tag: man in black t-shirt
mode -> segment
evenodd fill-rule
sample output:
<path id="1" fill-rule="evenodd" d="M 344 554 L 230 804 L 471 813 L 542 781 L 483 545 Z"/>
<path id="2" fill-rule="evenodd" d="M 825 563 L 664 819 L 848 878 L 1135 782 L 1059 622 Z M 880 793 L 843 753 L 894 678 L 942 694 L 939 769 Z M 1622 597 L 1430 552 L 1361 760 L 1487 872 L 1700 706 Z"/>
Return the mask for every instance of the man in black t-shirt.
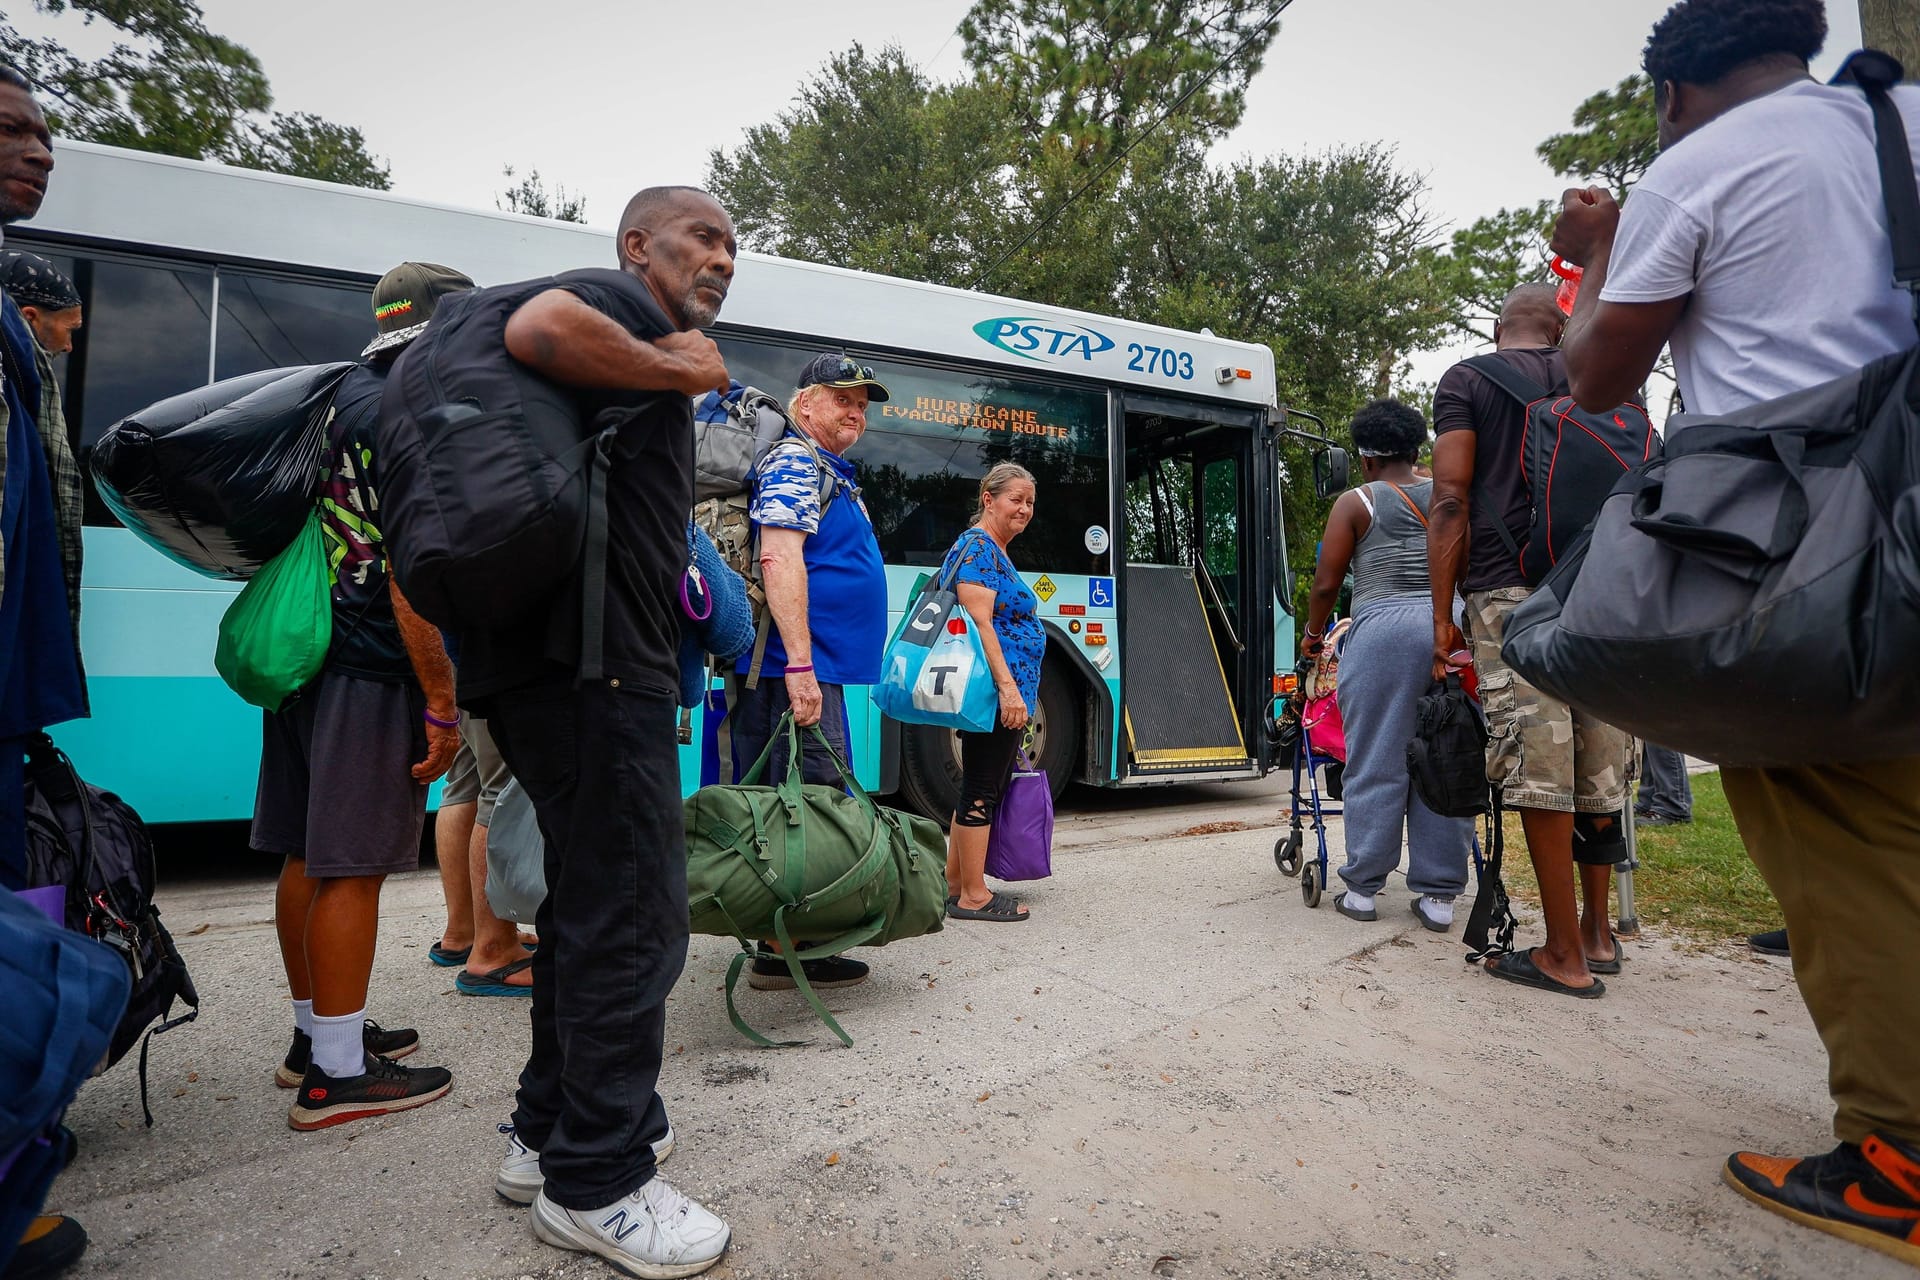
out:
<path id="1" fill-rule="evenodd" d="M 567 566 L 552 603 L 498 627 L 457 635 L 461 706 L 487 718 L 500 753 L 533 804 L 547 843 L 548 896 L 536 915 L 531 1054 L 520 1079 L 506 1155 L 494 1184 L 504 1198 L 532 1205 L 535 1234 L 558 1247 L 600 1254 L 631 1274 L 693 1274 L 717 1261 L 730 1239 L 727 1225 L 655 1176 L 674 1141 L 656 1086 L 663 1053 L 664 1004 L 685 963 L 689 920 L 677 744 L 678 580 L 687 563 L 686 525 L 692 502 L 692 398 L 729 383 L 718 347 L 697 329 L 715 319 L 732 280 L 736 237 L 728 214 L 703 190 L 673 187 L 642 190 L 627 205 L 618 236 L 618 266 L 645 290 L 574 278 L 530 294 L 505 324 L 505 354 L 576 395 L 582 423 L 617 430 L 608 485 L 609 548 L 601 679 L 579 682 L 580 565 Z"/>
<path id="2" fill-rule="evenodd" d="M 413 1053 L 420 1038 L 412 1029 L 385 1030 L 365 1018 L 383 878 L 417 868 L 427 786 L 447 770 L 459 742 L 452 673 L 439 633 L 412 613 L 391 577 L 380 527 L 375 431 L 385 381 L 401 348 L 420 332 L 439 297 L 474 287 L 464 275 L 431 264 L 407 263 L 387 274 L 408 284 L 405 314 L 375 303 L 375 323 L 383 330 L 333 395 L 318 510 L 332 583 L 332 637 L 322 673 L 277 712 L 264 713 L 262 758 L 251 835 L 253 848 L 284 857 L 276 898 L 276 928 L 294 1005 L 294 1042 L 274 1076 L 281 1086 L 299 1089 L 288 1120 L 297 1129 L 316 1129 L 431 1102 L 449 1091 L 452 1076 L 443 1068 L 406 1068 L 390 1060 Z"/>
<path id="3" fill-rule="evenodd" d="M 1619 951 L 1606 910 L 1614 865 L 1627 855 L 1621 828 L 1632 753 L 1631 739 L 1533 687 L 1507 666 L 1499 652 L 1508 615 L 1532 591 L 1502 532 L 1521 542 L 1532 524 L 1532 498 L 1521 459 L 1528 410 L 1467 361 L 1444 373 L 1434 397 L 1434 488 L 1428 536 L 1435 640 L 1433 675 L 1438 681 L 1466 640 L 1455 620 L 1456 588 L 1463 598 L 1475 674 L 1488 724 L 1487 773 L 1508 808 L 1518 809 L 1541 892 L 1546 944 L 1487 960 L 1490 974 L 1535 988 L 1589 999 L 1605 993 L 1596 973 L 1620 973 Z M 1525 285 L 1507 295 L 1495 331 L 1495 356 L 1548 393 L 1565 394 L 1567 382 L 1558 346 L 1566 321 L 1550 285 Z M 1575 896 L 1575 861 L 1585 911 Z"/>

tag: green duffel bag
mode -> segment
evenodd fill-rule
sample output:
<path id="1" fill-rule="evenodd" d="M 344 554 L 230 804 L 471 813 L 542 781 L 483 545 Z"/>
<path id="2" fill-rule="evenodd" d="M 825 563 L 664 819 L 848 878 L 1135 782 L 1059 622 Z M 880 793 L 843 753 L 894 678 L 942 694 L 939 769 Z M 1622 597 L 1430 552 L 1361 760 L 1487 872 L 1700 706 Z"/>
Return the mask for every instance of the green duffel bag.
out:
<path id="1" fill-rule="evenodd" d="M 332 571 L 328 562 L 318 513 L 311 516 L 292 542 L 255 572 L 224 614 L 219 626 L 214 665 L 224 681 L 247 702 L 277 712 L 289 697 L 320 673 L 332 639 Z"/>
<path id="2" fill-rule="evenodd" d="M 789 711 L 774 731 L 787 737 L 790 764 L 784 780 L 772 786 L 761 784 L 772 750 L 771 742 L 739 784 L 702 787 L 684 802 L 691 931 L 737 938 L 742 948 L 729 967 L 725 986 L 728 1015 L 737 1030 L 763 1048 L 804 1042 L 774 1042 L 746 1025 L 735 1004 L 735 987 L 758 939 L 775 938 L 798 988 L 817 1016 L 849 1047 L 853 1042 L 819 1000 L 798 962 L 796 944 L 808 943 L 808 959 L 836 955 L 858 945 L 876 946 L 941 930 L 946 910 L 945 835 L 937 823 L 875 804 L 834 752 L 846 789 L 802 783 L 800 734 Z M 808 731 L 827 743 L 816 726 Z"/>

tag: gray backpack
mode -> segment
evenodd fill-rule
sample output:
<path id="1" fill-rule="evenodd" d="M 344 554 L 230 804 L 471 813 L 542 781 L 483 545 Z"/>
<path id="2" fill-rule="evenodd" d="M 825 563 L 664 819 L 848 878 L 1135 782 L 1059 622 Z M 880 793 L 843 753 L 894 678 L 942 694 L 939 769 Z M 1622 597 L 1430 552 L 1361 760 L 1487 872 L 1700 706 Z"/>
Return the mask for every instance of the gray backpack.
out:
<path id="1" fill-rule="evenodd" d="M 1920 346 L 1824 384 L 1724 417 L 1678 415 L 1669 423 L 1665 455 L 1629 472 L 1607 498 L 1586 541 L 1563 559 L 1509 620 L 1503 654 L 1512 667 L 1544 690 L 1636 736 L 1727 765 L 1792 766 L 1920 755 L 1920 685 L 1912 666 L 1920 647 Z M 1844 72 L 1865 89 L 1874 111 L 1882 183 L 1892 229 L 1896 282 L 1914 292 L 1920 326 L 1920 195 L 1903 123 L 1886 90 L 1901 77 L 1897 61 L 1871 51 L 1855 55 Z"/>

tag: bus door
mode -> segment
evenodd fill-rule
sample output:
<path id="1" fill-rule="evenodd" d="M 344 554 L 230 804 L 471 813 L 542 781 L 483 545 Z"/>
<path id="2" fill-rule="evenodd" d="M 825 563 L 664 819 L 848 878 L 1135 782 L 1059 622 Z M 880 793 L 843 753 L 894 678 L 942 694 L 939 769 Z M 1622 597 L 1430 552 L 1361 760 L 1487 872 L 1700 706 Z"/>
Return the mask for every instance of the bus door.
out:
<path id="1" fill-rule="evenodd" d="M 1124 400 L 1122 659 L 1127 776 L 1137 783 L 1197 775 L 1246 776 L 1259 771 L 1252 749 L 1271 662 L 1271 625 L 1259 593 L 1266 588 L 1256 560 L 1265 541 L 1260 535 L 1256 477 L 1265 461 L 1256 451 L 1261 438 L 1251 415 L 1129 395 Z"/>

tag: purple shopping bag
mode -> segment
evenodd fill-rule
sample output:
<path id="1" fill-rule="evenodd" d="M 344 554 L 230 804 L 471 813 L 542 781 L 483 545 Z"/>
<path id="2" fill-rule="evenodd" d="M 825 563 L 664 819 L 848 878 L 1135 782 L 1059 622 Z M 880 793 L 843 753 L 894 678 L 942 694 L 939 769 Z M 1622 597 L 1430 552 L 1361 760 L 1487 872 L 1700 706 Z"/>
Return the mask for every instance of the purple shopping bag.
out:
<path id="1" fill-rule="evenodd" d="M 986 855 L 985 874 L 1007 882 L 1049 878 L 1054 816 L 1050 782 L 1045 772 L 1037 769 L 1022 750 L 992 825 Z"/>

